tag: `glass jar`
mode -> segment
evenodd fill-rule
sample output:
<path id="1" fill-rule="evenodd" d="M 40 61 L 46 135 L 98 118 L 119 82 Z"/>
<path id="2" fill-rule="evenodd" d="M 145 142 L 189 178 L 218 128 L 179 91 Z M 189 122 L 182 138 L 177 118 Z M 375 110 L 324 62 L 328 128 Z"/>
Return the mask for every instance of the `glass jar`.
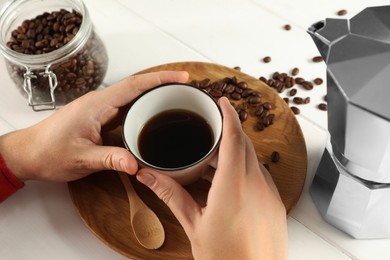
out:
<path id="1" fill-rule="evenodd" d="M 87 9 L 81 0 L 15 0 L 9 2 L 3 9 L 0 18 L 0 50 L 6 60 L 8 72 L 18 88 L 28 99 L 28 104 L 36 111 L 54 109 L 58 106 L 63 105 L 100 86 L 107 70 L 108 60 L 107 52 L 103 43 L 94 31 Z"/>

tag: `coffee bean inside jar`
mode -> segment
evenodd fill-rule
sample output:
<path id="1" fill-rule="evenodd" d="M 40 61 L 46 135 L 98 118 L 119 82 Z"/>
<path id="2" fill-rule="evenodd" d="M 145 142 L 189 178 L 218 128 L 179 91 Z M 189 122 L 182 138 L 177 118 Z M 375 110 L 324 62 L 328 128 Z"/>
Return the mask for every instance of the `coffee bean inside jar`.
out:
<path id="1" fill-rule="evenodd" d="M 88 12 L 81 0 L 32 0 L 28 1 L 14 1 L 6 8 L 0 19 L 1 39 L 0 44 L 2 54 L 6 57 L 7 68 L 11 77 L 23 94 L 28 97 L 29 104 L 35 110 L 42 110 L 53 109 L 57 106 L 63 105 L 100 86 L 106 73 L 108 61 L 106 50 L 102 42 L 93 29 Z M 19 16 L 15 13 L 15 9 L 19 12 Z"/>

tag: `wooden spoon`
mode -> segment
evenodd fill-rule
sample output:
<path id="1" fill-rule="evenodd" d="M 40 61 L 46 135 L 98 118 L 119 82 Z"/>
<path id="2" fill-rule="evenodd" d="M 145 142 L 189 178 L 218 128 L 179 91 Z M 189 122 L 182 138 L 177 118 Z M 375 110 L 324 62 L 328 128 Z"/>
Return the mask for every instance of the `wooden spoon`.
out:
<path id="1" fill-rule="evenodd" d="M 165 234 L 164 229 L 159 219 L 155 213 L 141 200 L 134 189 L 130 180 L 127 174 L 122 172 L 118 172 L 121 180 L 126 190 L 130 205 L 130 217 L 132 228 L 136 238 L 140 244 L 144 247 L 148 249 L 157 249 L 161 247 L 164 242 L 165 238 Z"/>

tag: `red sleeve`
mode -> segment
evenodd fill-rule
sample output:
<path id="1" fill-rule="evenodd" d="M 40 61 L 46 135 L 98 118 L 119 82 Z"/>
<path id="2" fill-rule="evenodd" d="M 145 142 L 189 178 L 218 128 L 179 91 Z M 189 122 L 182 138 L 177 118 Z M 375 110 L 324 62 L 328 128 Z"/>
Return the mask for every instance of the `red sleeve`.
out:
<path id="1" fill-rule="evenodd" d="M 15 192 L 23 187 L 24 187 L 24 183 L 19 180 L 10 170 L 7 166 L 1 154 L 0 155 L 0 203 L 2 202 Z"/>

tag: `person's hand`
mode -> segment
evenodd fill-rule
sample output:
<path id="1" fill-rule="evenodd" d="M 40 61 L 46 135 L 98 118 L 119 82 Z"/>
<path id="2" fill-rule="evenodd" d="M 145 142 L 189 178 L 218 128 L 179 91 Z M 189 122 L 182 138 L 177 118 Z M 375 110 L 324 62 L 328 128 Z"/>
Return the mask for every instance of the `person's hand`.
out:
<path id="1" fill-rule="evenodd" d="M 170 72 L 166 71 L 135 76 L 131 76 L 105 89 L 91 92 L 79 98 L 65 106 L 43 121 L 31 127 L 0 137 L 0 151 L 8 166 L 15 176 L 24 181 L 29 179 L 55 181 L 69 181 L 77 179 L 99 170 L 111 169 L 134 174 L 138 168 L 136 160 L 125 148 L 111 146 L 102 146 L 101 132 L 103 127 L 108 127 L 114 123 L 118 123 L 123 108 L 142 92 L 163 83 L 174 82 L 186 82 L 188 78 L 188 72 Z"/>
<path id="2" fill-rule="evenodd" d="M 194 259 L 257 259 L 287 259 L 287 234 L 286 211 L 271 177 L 266 169 L 259 164 L 253 145 L 248 137 L 244 134 L 237 114 L 226 98 L 220 98 L 220 104 L 224 117 L 223 135 L 219 151 L 218 164 L 207 201 L 207 206 L 203 208 L 197 203 L 193 199 L 187 191 L 172 179 L 149 169 L 140 169 L 137 175 L 137 179 L 149 187 L 168 205 L 183 227 L 191 243 Z"/>

